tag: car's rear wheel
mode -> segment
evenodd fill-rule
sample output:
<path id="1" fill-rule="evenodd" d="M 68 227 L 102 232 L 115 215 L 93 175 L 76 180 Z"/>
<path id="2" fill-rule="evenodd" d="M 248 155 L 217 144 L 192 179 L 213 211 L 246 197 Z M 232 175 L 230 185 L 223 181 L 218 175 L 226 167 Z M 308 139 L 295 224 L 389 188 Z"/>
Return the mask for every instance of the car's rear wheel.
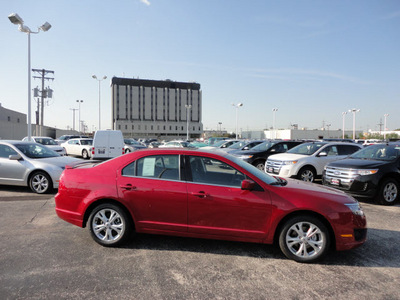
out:
<path id="1" fill-rule="evenodd" d="M 125 154 L 131 152 L 129 149 L 126 149 L 125 152 Z"/>
<path id="2" fill-rule="evenodd" d="M 378 201 L 380 204 L 387 205 L 391 205 L 395 204 L 398 199 L 399 195 L 399 191 L 400 189 L 399 184 L 395 179 L 391 178 L 386 178 L 381 183 L 378 197 Z"/>
<path id="3" fill-rule="evenodd" d="M 315 217 L 305 215 L 303 216 L 299 216 L 289 219 L 284 225 L 279 236 L 279 242 L 280 248 L 287 258 L 292 259 L 298 262 L 310 263 L 318 260 L 325 256 L 329 249 L 330 239 L 329 231 L 323 223 Z"/>
<path id="4" fill-rule="evenodd" d="M 47 173 L 40 171 L 33 173 L 29 180 L 29 186 L 33 192 L 40 194 L 43 194 L 51 191 L 52 189 L 52 181 L 50 177 Z"/>
<path id="5" fill-rule="evenodd" d="M 131 235 L 133 228 L 131 220 L 123 209 L 113 204 L 103 204 L 96 207 L 91 213 L 89 219 L 89 229 L 92 237 L 95 241 L 101 245 L 110 247 L 114 246 L 118 246 L 124 243 Z"/>
<path id="6" fill-rule="evenodd" d="M 265 161 L 263 160 L 259 160 L 253 163 L 253 165 L 257 168 L 262 171 L 265 171 Z"/>
<path id="7" fill-rule="evenodd" d="M 303 181 L 310 182 L 314 182 L 316 175 L 314 170 L 310 167 L 303 167 L 298 173 L 297 178 Z"/>
<path id="8" fill-rule="evenodd" d="M 84 149 L 82 152 L 82 155 L 83 159 L 88 159 L 89 157 L 88 151 Z"/>

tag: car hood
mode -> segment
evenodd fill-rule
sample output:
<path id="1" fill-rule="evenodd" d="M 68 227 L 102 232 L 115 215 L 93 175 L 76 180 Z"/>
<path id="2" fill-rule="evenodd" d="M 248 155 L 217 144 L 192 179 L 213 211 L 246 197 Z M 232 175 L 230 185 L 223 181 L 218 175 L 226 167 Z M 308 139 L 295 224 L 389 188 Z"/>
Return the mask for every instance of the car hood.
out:
<path id="1" fill-rule="evenodd" d="M 287 185 L 274 189 L 276 193 L 282 197 L 282 198 L 291 199 L 290 201 L 298 201 L 302 203 L 318 202 L 321 205 L 327 204 L 329 202 L 334 202 L 343 204 L 354 203 L 358 202 L 354 198 L 346 194 L 345 192 L 329 187 L 313 183 L 288 178 L 283 180 L 287 181 Z"/>
<path id="2" fill-rule="evenodd" d="M 336 161 L 329 164 L 328 166 L 332 167 L 343 168 L 359 168 L 363 169 L 378 168 L 384 165 L 392 163 L 391 161 L 372 160 L 364 159 L 354 159 L 348 158 L 342 160 Z"/>
<path id="3" fill-rule="evenodd" d="M 60 167 L 65 167 L 66 165 L 74 163 L 81 160 L 77 158 L 62 156 L 58 156 L 60 157 L 52 157 L 48 158 L 34 159 L 34 161 L 42 163 L 44 163 L 57 166 Z"/>
<path id="4" fill-rule="evenodd" d="M 311 157 L 308 155 L 297 154 L 287 153 L 284 153 L 280 154 L 274 154 L 269 157 L 269 159 L 273 160 L 288 161 L 301 159 L 307 157 Z"/>

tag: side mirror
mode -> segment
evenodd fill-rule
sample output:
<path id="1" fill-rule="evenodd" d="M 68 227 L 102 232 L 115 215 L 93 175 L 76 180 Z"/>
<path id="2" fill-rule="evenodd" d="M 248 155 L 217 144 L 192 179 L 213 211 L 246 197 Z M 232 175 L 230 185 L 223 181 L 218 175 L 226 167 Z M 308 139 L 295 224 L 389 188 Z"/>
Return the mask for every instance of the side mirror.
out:
<path id="1" fill-rule="evenodd" d="M 13 155 L 9 155 L 9 160 L 16 160 L 17 161 L 22 159 L 22 156 L 20 154 L 17 154 Z"/>
<path id="2" fill-rule="evenodd" d="M 327 153 L 323 151 L 324 152 L 320 152 L 318 156 L 321 157 L 323 157 L 327 156 Z"/>
<path id="3" fill-rule="evenodd" d="M 247 179 L 246 179 L 242 181 L 241 185 L 241 189 L 244 190 L 253 190 L 255 188 L 256 184 L 254 181 Z"/>

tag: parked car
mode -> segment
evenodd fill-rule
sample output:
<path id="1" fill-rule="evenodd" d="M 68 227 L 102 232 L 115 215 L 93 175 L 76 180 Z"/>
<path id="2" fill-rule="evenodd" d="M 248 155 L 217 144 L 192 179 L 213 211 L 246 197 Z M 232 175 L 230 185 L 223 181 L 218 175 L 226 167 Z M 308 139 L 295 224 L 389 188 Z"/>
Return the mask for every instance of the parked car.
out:
<path id="1" fill-rule="evenodd" d="M 204 150 L 214 150 L 227 148 L 240 141 L 235 139 L 229 140 L 231 139 L 225 139 L 227 140 L 222 140 L 218 141 L 213 144 L 212 145 L 203 147 Z"/>
<path id="2" fill-rule="evenodd" d="M 78 161 L 79 159 L 62 156 L 48 148 L 38 143 L 30 142 L 0 140 L 0 184 L 5 185 L 26 186 L 30 187 L 33 192 L 40 194 L 45 193 L 57 188 L 59 184 L 59 179 L 66 165 Z"/>
<path id="3" fill-rule="evenodd" d="M 61 155 L 66 155 L 65 149 L 58 144 L 54 139 L 50 137 L 32 136 L 31 138 L 33 142 L 35 142 L 43 145 L 49 148 L 57 153 Z M 28 137 L 26 137 L 21 140 L 23 141 L 28 141 Z"/>
<path id="4" fill-rule="evenodd" d="M 265 167 L 265 172 L 269 174 L 287 178 L 296 178 L 305 181 L 313 182 L 318 178 L 322 178 L 323 169 L 326 164 L 336 160 L 342 159 L 362 148 L 359 144 L 353 143 L 347 143 L 341 142 L 337 143 L 321 142 L 310 142 L 301 144 L 282 154 L 277 154 L 269 157 Z"/>
<path id="5" fill-rule="evenodd" d="M 230 153 L 251 164 L 263 171 L 265 170 L 265 165 L 267 158 L 271 155 L 276 154 L 283 153 L 296 146 L 302 143 L 302 141 L 292 141 L 286 140 L 288 141 L 276 140 L 269 140 L 257 145 L 249 150 L 238 151 L 234 151 Z"/>
<path id="6" fill-rule="evenodd" d="M 75 138 L 88 138 L 88 136 L 78 135 L 63 135 L 57 139 L 54 140 L 60 145 L 70 139 Z"/>
<path id="7" fill-rule="evenodd" d="M 348 158 L 330 163 L 325 168 L 323 179 L 323 184 L 342 190 L 352 195 L 360 197 L 374 197 L 378 203 L 386 205 L 393 205 L 399 200 L 400 186 L 400 143 L 396 143 L 378 144 L 367 147 L 349 156 Z"/>
<path id="8" fill-rule="evenodd" d="M 82 157 L 84 159 L 89 159 L 92 155 L 93 139 L 87 138 L 73 138 L 75 139 L 70 139 L 60 145 L 64 148 L 67 155 L 70 155 Z"/>
<path id="9" fill-rule="evenodd" d="M 132 152 L 136 150 L 148 148 L 146 146 L 131 138 L 126 138 L 128 139 L 124 139 L 124 152 L 127 153 Z"/>
<path id="10" fill-rule="evenodd" d="M 97 159 L 104 160 L 117 157 L 124 154 L 124 141 L 122 133 L 120 130 L 99 130 L 95 132 L 93 140 L 92 154 L 91 159 Z"/>
<path id="11" fill-rule="evenodd" d="M 171 141 L 167 142 L 158 146 L 158 148 L 185 148 L 190 147 L 190 143 L 185 141 Z"/>
<path id="12" fill-rule="evenodd" d="M 265 141 L 263 140 L 241 140 L 243 141 L 239 141 L 226 148 L 221 148 L 219 149 L 228 153 L 236 151 L 240 151 L 249 150 L 257 145 Z"/>
<path id="13" fill-rule="evenodd" d="M 312 185 L 290 179 L 286 180 L 268 175 L 249 164 L 226 153 L 183 149 L 147 149 L 128 154 L 100 164 L 92 163 L 91 167 L 78 165 L 67 167 L 62 176 L 58 193 L 55 197 L 56 211 L 61 219 L 81 227 L 87 226 L 94 241 L 104 246 L 117 246 L 127 242 L 133 232 L 158 234 L 252 242 L 271 244 L 277 240 L 282 251 L 287 257 L 300 262 L 313 262 L 323 257 L 331 247 L 337 250 L 347 250 L 360 246 L 365 242 L 367 233 L 365 216 L 358 202 L 352 197 L 342 192 L 319 185 Z"/>

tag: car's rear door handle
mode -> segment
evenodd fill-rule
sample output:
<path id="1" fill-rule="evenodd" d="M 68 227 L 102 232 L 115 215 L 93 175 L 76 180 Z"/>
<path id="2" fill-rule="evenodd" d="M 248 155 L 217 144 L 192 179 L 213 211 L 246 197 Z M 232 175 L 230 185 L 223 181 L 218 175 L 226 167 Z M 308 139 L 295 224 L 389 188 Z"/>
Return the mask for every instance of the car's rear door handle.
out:
<path id="1" fill-rule="evenodd" d="M 123 185 L 119 186 L 123 189 L 130 190 L 134 190 L 137 188 L 131 184 L 125 184 L 127 185 Z"/>
<path id="2" fill-rule="evenodd" d="M 198 192 L 192 192 L 191 194 L 194 196 L 201 197 L 199 198 L 204 198 L 208 197 L 208 193 L 207 195 L 204 191 L 200 191 Z"/>

